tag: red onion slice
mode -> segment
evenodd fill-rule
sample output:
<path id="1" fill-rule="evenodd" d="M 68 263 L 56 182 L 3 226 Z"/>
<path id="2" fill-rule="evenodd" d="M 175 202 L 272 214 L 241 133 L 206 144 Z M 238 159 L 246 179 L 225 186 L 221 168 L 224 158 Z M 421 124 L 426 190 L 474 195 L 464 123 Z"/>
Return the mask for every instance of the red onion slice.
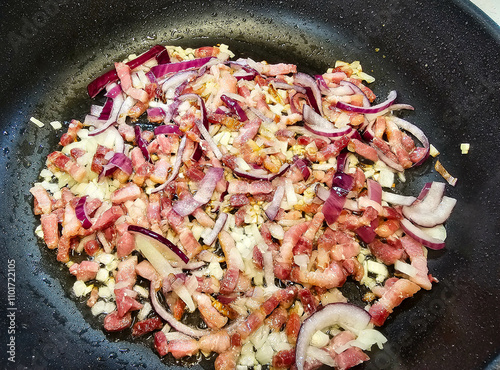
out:
<path id="1" fill-rule="evenodd" d="M 353 178 L 349 175 L 341 172 L 337 172 L 334 176 L 332 184 L 332 188 L 330 190 L 329 196 L 325 202 L 322 211 L 324 215 L 328 225 L 332 225 L 338 218 L 344 206 L 346 197 L 349 192 L 352 188 L 354 182 Z"/>
<path id="2" fill-rule="evenodd" d="M 442 240 L 434 238 L 429 235 L 413 224 L 407 219 L 403 218 L 400 222 L 401 227 L 404 231 L 404 232 L 423 245 L 431 249 L 436 250 L 443 249 L 445 246 L 445 242 Z"/>
<path id="3" fill-rule="evenodd" d="M 352 132 L 353 130 L 352 126 L 347 126 L 343 128 L 336 128 L 333 123 L 324 118 L 320 115 L 315 112 L 309 105 L 305 104 L 303 107 L 303 117 L 306 128 L 312 132 L 319 135 L 329 137 L 338 137 L 346 135 Z"/>
<path id="4" fill-rule="evenodd" d="M 382 194 L 382 200 L 386 201 L 386 202 L 394 205 L 398 205 L 409 206 L 414 203 L 417 198 L 416 198 L 412 196 L 405 196 L 388 192 L 383 191 Z"/>
<path id="5" fill-rule="evenodd" d="M 362 241 L 366 243 L 372 243 L 375 238 L 377 234 L 376 235 L 375 229 L 379 226 L 379 221 L 377 217 L 376 219 L 372 220 L 370 226 L 362 226 L 356 229 L 355 231 Z"/>
<path id="6" fill-rule="evenodd" d="M 196 194 L 192 197 L 187 197 L 178 201 L 174 203 L 173 208 L 180 216 L 185 216 L 189 215 L 196 210 L 196 209 L 210 201 L 211 198 L 216 187 L 217 182 L 222 178 L 224 173 L 224 168 L 213 167 L 208 169 L 207 173 L 199 183 L 199 189 Z"/>
<path id="7" fill-rule="evenodd" d="M 151 72 L 154 74 L 157 79 L 169 73 L 175 73 L 191 69 L 198 69 L 202 67 L 214 57 L 205 57 L 207 58 L 202 58 L 180 62 L 173 63 L 163 64 L 158 65 L 151 68 Z"/>
<path id="8" fill-rule="evenodd" d="M 168 135 L 172 134 L 180 136 L 183 134 L 179 127 L 175 125 L 161 125 L 163 126 L 159 126 L 154 129 L 154 133 L 155 135 L 166 134 Z"/>
<path id="9" fill-rule="evenodd" d="M 238 116 L 240 121 L 243 122 L 248 120 L 248 117 L 244 111 L 236 100 L 231 98 L 224 94 L 223 93 L 220 97 L 224 104 L 229 108 Z"/>
<path id="10" fill-rule="evenodd" d="M 307 181 L 311 174 L 311 171 L 308 166 L 311 163 L 307 160 L 296 156 L 294 158 L 294 165 L 301 171 L 303 178 Z"/>
<path id="11" fill-rule="evenodd" d="M 171 182 L 176 178 L 179 172 L 182 162 L 182 157 L 184 150 L 186 146 L 187 138 L 186 136 L 183 136 L 179 145 L 179 150 L 178 148 L 176 159 L 170 176 L 164 183 L 157 187 L 152 190 L 151 193 L 154 193 L 163 190 Z"/>
<path id="12" fill-rule="evenodd" d="M 118 152 L 113 154 L 113 156 L 109 161 L 104 167 L 101 175 L 105 177 L 110 175 L 118 168 L 127 174 L 131 175 L 133 171 L 132 160 L 122 153 Z"/>
<path id="13" fill-rule="evenodd" d="M 165 80 L 162 85 L 162 92 L 166 92 L 170 89 L 175 89 L 184 84 L 184 83 L 189 81 L 198 75 L 199 74 L 195 71 L 182 71 L 173 75 Z"/>
<path id="14" fill-rule="evenodd" d="M 128 231 L 140 233 L 153 239 L 164 245 L 177 255 L 181 260 L 187 264 L 189 262 L 189 258 L 175 245 L 166 238 L 159 234 L 153 231 L 140 226 L 134 225 L 128 225 Z"/>
<path id="15" fill-rule="evenodd" d="M 320 90 L 316 81 L 313 77 L 309 75 L 304 73 L 299 72 L 295 74 L 294 78 L 294 82 L 305 87 L 307 97 L 312 107 L 318 115 L 323 115 L 322 102 L 322 98 Z"/>
<path id="16" fill-rule="evenodd" d="M 95 136 L 100 134 L 116 123 L 120 110 L 125 100 L 123 95 L 124 94 L 120 93 L 113 98 L 113 103 L 109 117 L 103 124 L 94 130 L 89 132 L 88 136 Z M 103 122 L 98 120 L 97 122 Z M 120 87 L 119 85 L 116 86 Z"/>
<path id="17" fill-rule="evenodd" d="M 205 237 L 203 238 L 203 242 L 207 245 L 212 245 L 215 241 L 218 235 L 222 229 L 223 229 L 228 217 L 227 213 L 221 212 L 218 217 L 213 228 L 209 234 Z"/>
<path id="18" fill-rule="evenodd" d="M 152 305 L 157 314 L 162 318 L 173 328 L 179 332 L 187 335 L 194 338 L 200 338 L 211 333 L 211 330 L 203 330 L 191 327 L 179 321 L 162 306 L 158 300 L 154 281 L 151 281 L 150 290 L 150 296 Z"/>
<path id="19" fill-rule="evenodd" d="M 363 309 L 352 304 L 344 303 L 331 303 L 324 306 L 324 308 L 314 313 L 303 321 L 298 334 L 296 346 L 295 357 L 297 370 L 303 370 L 305 365 L 307 348 L 309 347 L 312 336 L 319 330 L 336 325 L 340 326 L 347 330 L 351 329 L 355 331 L 360 331 L 366 329 L 370 323 L 371 317 L 369 313 Z"/>
<path id="20" fill-rule="evenodd" d="M 264 180 L 271 181 L 278 177 L 283 175 L 289 168 L 291 164 L 285 163 L 279 169 L 278 173 L 270 174 L 263 174 L 261 169 L 257 169 L 248 171 L 244 171 L 236 168 L 232 171 L 239 177 L 251 180 Z"/>
<path id="21" fill-rule="evenodd" d="M 143 139 L 141 135 L 142 131 L 139 125 L 135 125 L 134 130 L 135 134 L 135 138 L 136 144 L 140 149 L 146 160 L 146 161 L 151 162 L 151 157 L 147 148 L 147 142 Z"/>
<path id="22" fill-rule="evenodd" d="M 382 198 L 382 188 L 380 184 L 376 181 L 371 179 L 367 179 L 367 183 L 368 195 L 369 199 L 378 203 L 379 204 L 381 204 Z"/>
<path id="23" fill-rule="evenodd" d="M 441 182 L 432 182 L 430 185 L 427 183 L 422 190 L 417 201 L 410 207 L 416 212 L 427 212 L 435 210 L 440 204 L 444 194 L 446 188 L 446 184 Z"/>
<path id="24" fill-rule="evenodd" d="M 117 73 L 115 69 L 109 71 L 98 77 L 90 83 L 87 87 L 88 93 L 91 98 L 94 98 L 104 87 L 110 83 L 118 81 L 118 77 Z M 166 51 L 165 47 L 161 45 L 154 45 L 150 50 L 146 52 L 134 59 L 126 63 L 132 70 L 137 67 L 143 64 L 147 61 L 155 57 L 162 52 Z"/>
<path id="25" fill-rule="evenodd" d="M 439 204 L 436 208 L 422 211 L 417 210 L 416 207 L 410 206 L 411 207 L 404 206 L 402 211 L 404 216 L 413 222 L 413 223 L 423 227 L 433 227 L 440 224 L 444 223 L 450 216 L 457 202 L 456 199 L 444 196 Z"/>
<path id="26" fill-rule="evenodd" d="M 358 94 L 363 96 L 363 107 L 367 108 L 371 106 L 370 101 L 364 92 L 355 84 L 349 81 L 343 80 L 338 83 L 343 87 L 347 87 L 351 89 L 353 94 Z"/>
<path id="27" fill-rule="evenodd" d="M 350 111 L 357 113 L 367 114 L 372 113 L 377 113 L 387 108 L 392 105 L 395 100 L 397 96 L 397 92 L 393 90 L 389 94 L 386 101 L 374 106 L 368 107 L 362 107 L 356 106 L 339 101 L 336 103 L 336 107 L 343 110 Z"/>
<path id="28" fill-rule="evenodd" d="M 87 214 L 85 207 L 87 196 L 84 196 L 79 199 L 76 205 L 75 210 L 76 215 L 77 219 L 81 222 L 82 226 L 86 229 L 88 229 L 92 227 L 92 222 L 91 222 L 89 217 Z"/>
<path id="29" fill-rule="evenodd" d="M 285 189 L 284 185 L 279 185 L 276 190 L 273 197 L 272 201 L 270 202 L 268 206 L 265 210 L 265 213 L 270 220 L 273 221 L 279 211 L 281 203 L 285 193 Z"/>

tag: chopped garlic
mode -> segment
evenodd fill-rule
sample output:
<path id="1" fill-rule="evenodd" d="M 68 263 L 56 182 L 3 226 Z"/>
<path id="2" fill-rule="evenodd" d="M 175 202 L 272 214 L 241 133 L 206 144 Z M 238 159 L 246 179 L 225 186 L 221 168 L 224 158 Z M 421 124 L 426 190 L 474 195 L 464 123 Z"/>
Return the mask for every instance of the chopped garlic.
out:
<path id="1" fill-rule="evenodd" d="M 30 121 L 36 125 L 41 128 L 44 127 L 44 123 L 34 117 L 32 117 L 31 116 Z"/>
<path id="2" fill-rule="evenodd" d="M 470 148 L 470 144 L 468 143 L 463 143 L 460 145 L 461 153 L 464 154 L 468 154 Z"/>
<path id="3" fill-rule="evenodd" d="M 429 154 L 433 157 L 435 157 L 439 155 L 441 153 L 431 144 L 430 143 L 430 147 Z"/>
<path id="4" fill-rule="evenodd" d="M 313 346 L 320 348 L 324 347 L 328 344 L 330 339 L 328 335 L 319 330 L 315 332 L 311 338 L 310 344 Z"/>
<path id="5" fill-rule="evenodd" d="M 73 291 L 75 295 L 75 296 L 80 297 L 84 296 L 87 289 L 87 288 L 86 284 L 82 281 L 81 280 L 77 280 L 73 285 Z"/>
<path id="6" fill-rule="evenodd" d="M 62 128 L 62 126 L 61 122 L 57 121 L 53 121 L 51 122 L 50 123 L 50 124 L 54 130 L 57 130 Z"/>

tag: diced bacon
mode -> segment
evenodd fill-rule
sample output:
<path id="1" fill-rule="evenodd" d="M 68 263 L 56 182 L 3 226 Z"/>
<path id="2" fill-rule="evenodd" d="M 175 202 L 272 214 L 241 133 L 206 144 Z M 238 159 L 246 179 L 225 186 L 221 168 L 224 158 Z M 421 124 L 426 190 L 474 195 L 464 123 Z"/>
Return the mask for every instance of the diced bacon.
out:
<path id="1" fill-rule="evenodd" d="M 323 271 L 319 270 L 311 271 L 305 271 L 297 267 L 293 267 L 291 274 L 291 280 L 294 281 L 305 284 L 309 284 L 323 288 L 329 289 L 342 286 L 346 280 L 346 273 L 341 264 L 336 261 L 332 261 Z"/>
<path id="2" fill-rule="evenodd" d="M 148 280 L 157 282 L 156 286 L 159 287 L 161 286 L 161 279 L 159 275 L 149 261 L 145 260 L 143 260 L 135 266 L 135 270 L 136 274 Z"/>
<path id="3" fill-rule="evenodd" d="M 152 173 L 150 175 L 150 179 L 155 182 L 158 183 L 164 183 L 166 180 L 168 175 L 168 171 L 170 167 L 170 162 L 166 159 L 162 158 L 162 159 L 157 160 L 154 165 L 154 169 Z"/>
<path id="4" fill-rule="evenodd" d="M 236 368 L 237 360 L 240 354 L 241 348 L 237 347 L 233 347 L 228 350 L 218 355 L 214 363 L 215 370 L 233 370 Z"/>
<path id="5" fill-rule="evenodd" d="M 378 239 L 375 239 L 374 241 L 368 244 L 370 250 L 373 255 L 382 261 L 385 265 L 392 265 L 398 260 L 402 258 L 404 250 L 396 245 L 392 245 L 385 243 Z"/>
<path id="6" fill-rule="evenodd" d="M 46 244 L 49 249 L 53 249 L 57 248 L 59 241 L 58 218 L 57 214 L 53 213 L 48 214 L 41 214 L 41 225 L 43 233 L 44 240 Z"/>
<path id="7" fill-rule="evenodd" d="M 168 343 L 168 351 L 172 354 L 174 358 L 179 359 L 185 357 L 196 355 L 199 351 L 198 342 L 194 339 L 181 339 L 177 340 L 173 340 Z"/>
<path id="8" fill-rule="evenodd" d="M 135 269 L 138 263 L 137 256 L 132 256 L 122 261 L 118 265 L 118 271 L 115 278 L 117 284 L 123 282 L 122 287 L 126 287 L 130 289 L 134 286 L 136 279 L 136 274 Z"/>
<path id="9" fill-rule="evenodd" d="M 297 66 L 293 64 L 289 64 L 280 63 L 276 64 L 260 64 L 262 69 L 262 73 L 267 76 L 273 76 L 284 75 L 292 73 L 297 73 Z"/>
<path id="10" fill-rule="evenodd" d="M 62 235 L 68 237 L 72 237 L 78 235 L 81 228 L 82 228 L 81 224 L 76 215 L 75 209 L 71 203 L 67 203 L 65 209 L 64 216 L 62 224 L 63 228 L 62 231 Z"/>
<path id="11" fill-rule="evenodd" d="M 410 160 L 414 163 L 416 163 L 422 160 L 428 152 L 426 148 L 422 147 L 416 147 L 410 154 Z"/>
<path id="12" fill-rule="evenodd" d="M 293 249 L 299 240 L 302 235 L 306 232 L 309 227 L 309 222 L 305 222 L 293 226 L 285 232 L 282 244 L 279 251 L 279 254 L 276 258 L 276 262 L 274 266 L 274 272 L 275 276 L 282 280 L 288 279 L 291 270 L 293 255 Z"/>
<path id="13" fill-rule="evenodd" d="M 159 331 L 155 333 L 154 338 L 154 346 L 156 350 L 160 356 L 161 357 L 165 356 L 168 352 L 168 341 L 166 335 L 162 332 L 164 331 Z"/>
<path id="14" fill-rule="evenodd" d="M 73 119 L 70 123 L 67 132 L 63 134 L 59 142 L 60 145 L 64 146 L 68 145 L 76 140 L 78 131 L 83 127 L 83 125 L 80 121 L 76 120 Z"/>
<path id="15" fill-rule="evenodd" d="M 364 269 L 362 264 L 354 257 L 350 258 L 342 261 L 342 267 L 344 268 L 348 275 L 352 275 L 355 281 L 361 281 L 364 275 Z"/>
<path id="16" fill-rule="evenodd" d="M 45 188 L 40 185 L 36 185 L 29 190 L 34 197 L 35 201 L 34 212 L 36 215 L 43 214 L 49 214 L 52 210 L 52 202 L 51 197 Z"/>
<path id="17" fill-rule="evenodd" d="M 290 369 L 295 363 L 295 348 L 293 348 L 289 350 L 283 350 L 276 353 L 273 357 L 272 361 L 272 365 L 273 369 Z"/>
<path id="18" fill-rule="evenodd" d="M 47 165 L 49 168 L 54 166 L 58 169 L 67 173 L 77 182 L 82 182 L 86 175 L 86 170 L 78 165 L 75 161 L 67 156 L 61 152 L 56 151 L 48 155 L 47 160 Z"/>
<path id="19" fill-rule="evenodd" d="M 98 291 L 99 293 L 99 289 L 98 288 L 94 286 L 91 291 L 90 295 L 86 303 L 87 307 L 92 307 L 97 303 L 99 296 Z"/>
<path id="20" fill-rule="evenodd" d="M 201 169 L 196 166 L 191 166 L 186 170 L 185 175 L 191 180 L 197 182 L 201 181 L 204 178 L 205 174 Z"/>
<path id="21" fill-rule="evenodd" d="M 206 227 L 213 228 L 215 224 L 215 221 L 200 207 L 195 210 L 192 214 L 200 224 L 202 226 Z"/>
<path id="22" fill-rule="evenodd" d="M 138 147 L 134 147 L 130 152 L 130 156 L 132 163 L 133 168 L 137 173 L 138 168 L 143 164 L 146 162 L 146 161 L 143 154 L 141 149 Z"/>
<path id="23" fill-rule="evenodd" d="M 98 241 L 96 239 L 92 239 L 85 242 L 84 247 L 84 249 L 87 254 L 87 255 L 92 256 L 100 249 L 100 245 Z"/>
<path id="24" fill-rule="evenodd" d="M 128 256 L 134 249 L 135 251 L 135 240 L 133 235 L 129 232 L 126 232 L 118 236 L 116 244 L 117 254 L 118 258 L 122 258 Z"/>
<path id="25" fill-rule="evenodd" d="M 242 180 L 236 180 L 230 182 L 227 190 L 229 194 L 244 194 L 249 193 L 253 195 L 258 194 L 268 194 L 273 191 L 273 187 L 271 182 L 262 180 L 258 181 L 247 182 Z"/>
<path id="26" fill-rule="evenodd" d="M 233 207 L 241 207 L 251 203 L 245 194 L 232 194 L 230 198 L 230 206 Z"/>
<path id="27" fill-rule="evenodd" d="M 132 330 L 132 335 L 135 337 L 141 336 L 151 332 L 155 330 L 160 330 L 163 326 L 163 321 L 157 316 L 155 316 L 150 318 L 139 321 L 134 324 Z"/>
<path id="28" fill-rule="evenodd" d="M 132 323 L 132 317 L 130 311 L 123 316 L 119 316 L 117 311 L 114 311 L 106 315 L 104 319 L 104 329 L 109 332 L 114 332 L 121 331 L 129 327 Z"/>
<path id="29" fill-rule="evenodd" d="M 239 276 L 240 273 L 238 268 L 228 268 L 225 272 L 222 280 L 220 286 L 220 293 L 224 294 L 228 294 L 233 292 L 235 291 Z"/>
<path id="30" fill-rule="evenodd" d="M 420 288 L 418 285 L 406 279 L 398 279 L 387 289 L 385 291 L 382 296 L 375 304 L 370 307 L 369 312 L 372 317 L 371 321 L 374 325 L 379 326 L 383 325 L 388 316 L 392 313 L 394 308 L 400 305 L 403 300 L 414 295 Z"/>
<path id="31" fill-rule="evenodd" d="M 383 140 L 381 138 L 375 137 L 372 142 L 373 145 L 378 149 L 387 157 L 392 161 L 396 163 L 399 163 L 399 161 L 395 154 L 392 152 L 390 146 Z"/>
<path id="32" fill-rule="evenodd" d="M 263 255 L 261 251 L 258 246 L 254 246 L 253 251 L 252 259 L 254 264 L 257 269 L 262 270 L 264 265 L 264 260 Z"/>
<path id="33" fill-rule="evenodd" d="M 387 238 L 394 234 L 400 228 L 400 224 L 399 220 L 395 219 L 389 219 L 387 220 L 382 222 L 375 230 L 376 234 L 380 237 L 383 238 Z"/>
<path id="34" fill-rule="evenodd" d="M 115 287 L 114 292 L 116 300 L 116 303 L 118 314 L 121 317 L 130 311 L 139 310 L 144 306 L 136 300 L 137 292 L 127 288 L 122 288 L 116 289 Z"/>
<path id="35" fill-rule="evenodd" d="M 356 347 L 350 347 L 341 353 L 336 355 L 335 358 L 336 365 L 337 365 L 339 370 L 349 369 L 366 361 L 370 359 L 360 348 Z"/>
<path id="36" fill-rule="evenodd" d="M 225 155 L 224 153 L 221 159 L 224 164 L 228 167 L 233 170 L 238 167 L 237 164 L 236 160 L 236 156 L 226 153 Z"/>
<path id="37" fill-rule="evenodd" d="M 92 160 L 91 166 L 91 170 L 96 173 L 100 174 L 102 172 L 103 168 L 108 162 L 108 161 L 105 157 L 107 153 L 111 151 L 112 150 L 108 148 L 101 145 L 98 145 L 95 153 Z"/>
<path id="38" fill-rule="evenodd" d="M 70 242 L 70 238 L 63 235 L 62 235 L 60 239 L 59 239 L 57 255 L 57 260 L 61 262 L 66 263 L 69 261 L 69 252 L 71 247 Z"/>
<path id="39" fill-rule="evenodd" d="M 318 250 L 325 250 L 334 261 L 341 261 L 358 255 L 360 250 L 360 246 L 353 235 L 348 232 L 338 231 L 340 230 L 335 231 L 329 228 L 318 238 Z"/>
<path id="40" fill-rule="evenodd" d="M 266 318 L 265 323 L 269 326 L 271 330 L 276 331 L 281 331 L 282 327 L 286 324 L 288 318 L 288 314 L 286 309 L 282 307 L 278 307 Z"/>
<path id="41" fill-rule="evenodd" d="M 345 135 L 340 138 L 334 141 L 333 143 L 329 144 L 323 148 L 317 153 L 316 158 L 312 158 L 312 160 L 322 161 L 326 161 L 331 158 L 338 156 L 343 149 L 346 148 L 350 141 L 350 137 Z"/>
<path id="42" fill-rule="evenodd" d="M 296 245 L 293 248 L 293 255 L 307 254 L 309 256 L 311 255 L 312 251 L 313 242 L 316 234 L 319 229 L 322 225 L 324 220 L 324 216 L 322 212 L 317 212 L 314 216 L 310 223 L 308 228 L 304 234 L 300 238 Z"/>
<path id="43" fill-rule="evenodd" d="M 78 148 L 72 148 L 70 151 L 70 156 L 75 160 L 76 160 L 84 155 L 86 152 L 85 150 Z"/>
<path id="44" fill-rule="evenodd" d="M 221 96 L 227 93 L 231 93 L 236 94 L 238 93 L 237 88 L 237 79 L 230 73 L 223 71 L 220 72 L 226 72 L 221 74 L 221 76 L 218 81 L 218 89 L 211 103 L 207 108 L 211 108 L 210 110 L 214 111 L 223 104 L 221 98 Z"/>
<path id="45" fill-rule="evenodd" d="M 353 138 L 351 141 L 348 146 L 350 150 L 352 150 L 363 157 L 372 161 L 375 162 L 378 160 L 378 155 L 375 149 L 372 147 L 364 143 L 357 139 Z"/>
<path id="46" fill-rule="evenodd" d="M 103 230 L 113 225 L 120 217 L 124 215 L 123 209 L 119 206 L 113 206 L 102 213 L 95 222 L 92 226 L 93 231 Z"/>
<path id="47" fill-rule="evenodd" d="M 132 86 L 131 69 L 127 64 L 123 63 L 115 63 L 115 68 L 118 76 L 120 80 L 122 89 L 126 94 L 135 99 L 140 101 L 145 104 L 147 104 L 149 100 L 149 94 L 144 90 L 135 88 Z"/>
<path id="48" fill-rule="evenodd" d="M 197 277 L 198 283 L 197 291 L 209 294 L 219 293 L 220 289 L 220 284 L 219 280 L 212 276 L 208 277 Z"/>
<path id="49" fill-rule="evenodd" d="M 212 334 L 205 335 L 200 338 L 198 343 L 201 351 L 207 353 L 215 352 L 220 354 L 225 352 L 229 349 L 230 345 L 230 337 L 226 330 L 219 330 Z"/>
<path id="50" fill-rule="evenodd" d="M 295 312 L 293 312 L 289 315 L 285 330 L 289 342 L 293 345 L 296 343 L 301 324 L 300 316 Z"/>
<path id="51" fill-rule="evenodd" d="M 92 261 L 87 261 L 85 260 L 80 263 L 75 263 L 69 268 L 70 273 L 76 276 L 77 280 L 85 281 L 94 280 L 99 270 L 99 263 Z"/>
<path id="52" fill-rule="evenodd" d="M 304 308 L 305 313 L 309 316 L 315 312 L 317 311 L 319 303 L 316 297 L 314 297 L 310 290 L 306 288 L 299 290 L 298 294 L 298 298 L 299 298 Z"/>
<path id="53" fill-rule="evenodd" d="M 428 275 L 427 259 L 424 253 L 424 247 L 419 243 L 409 236 L 406 235 L 400 239 L 403 247 L 405 251 L 408 255 L 410 259 L 412 266 L 416 269 L 417 273 L 415 277 L 409 277 L 410 281 L 414 282 L 424 289 L 429 290 L 432 288 L 432 285 Z"/>
<path id="54" fill-rule="evenodd" d="M 256 136 L 259 130 L 260 126 L 262 122 L 259 118 L 257 118 L 247 122 L 239 131 L 240 131 L 239 136 L 234 139 L 233 144 L 235 147 L 239 147 L 243 144 L 252 139 Z"/>
<path id="55" fill-rule="evenodd" d="M 192 295 L 197 304 L 199 312 L 200 312 L 203 319 L 209 328 L 214 329 L 219 329 L 223 327 L 227 322 L 228 318 L 223 316 L 213 307 L 211 302 L 210 297 L 205 294 L 196 292 Z"/>
<path id="56" fill-rule="evenodd" d="M 110 197 L 111 201 L 115 204 L 120 204 L 130 200 L 134 200 L 138 198 L 141 194 L 141 188 L 134 183 L 129 183 L 126 185 L 116 190 L 112 193 Z"/>

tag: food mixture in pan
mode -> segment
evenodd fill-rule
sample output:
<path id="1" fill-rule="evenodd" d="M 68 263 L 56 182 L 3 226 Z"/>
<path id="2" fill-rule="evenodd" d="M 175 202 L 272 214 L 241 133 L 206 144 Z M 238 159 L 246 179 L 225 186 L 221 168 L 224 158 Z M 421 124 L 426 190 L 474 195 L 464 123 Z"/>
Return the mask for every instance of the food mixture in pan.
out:
<path id="1" fill-rule="evenodd" d="M 413 110 L 410 105 L 397 103 L 395 90 L 379 100 L 367 85 L 374 80 L 358 63 L 337 62 L 321 76 L 301 73 L 294 64 L 272 64 L 246 59 L 236 59 L 226 45 L 188 49 L 156 45 L 145 53 L 114 64 L 114 68 L 89 84 L 88 93 L 95 102 L 85 119 L 71 121 L 56 150 L 49 155 L 39 181 L 32 188 L 35 214 L 42 220 L 36 232 L 75 278 L 72 295 L 82 299 L 107 332 L 126 331 L 132 340 L 148 336 L 158 356 L 177 360 L 215 355 L 215 369 L 275 368 L 314 369 L 324 365 L 343 370 L 369 360 L 369 350 L 383 347 L 387 339 L 377 330 L 403 301 L 438 282 L 427 269 L 427 249 L 443 249 L 446 232 L 443 225 L 457 201 L 445 195 L 445 182 L 427 183 L 419 194 L 396 194 L 394 187 L 405 180 L 405 172 L 438 154 L 419 127 L 396 116 L 402 110 Z M 352 303 L 341 293 L 345 282 L 359 286 L 360 300 Z"/>

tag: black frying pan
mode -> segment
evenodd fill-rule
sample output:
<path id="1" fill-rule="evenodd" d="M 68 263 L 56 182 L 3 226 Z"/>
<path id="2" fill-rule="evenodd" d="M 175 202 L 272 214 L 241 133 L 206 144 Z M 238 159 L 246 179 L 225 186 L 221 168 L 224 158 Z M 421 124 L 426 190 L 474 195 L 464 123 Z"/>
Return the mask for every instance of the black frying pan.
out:
<path id="1" fill-rule="evenodd" d="M 201 1 L 69 1 L 43 0 L 39 2 L 6 0 L 0 6 L 1 140 L 2 151 L 0 156 L 2 205 L 0 216 L 1 305 L 7 307 L 10 299 L 16 309 L 14 321 L 2 319 L 0 362 L 14 369 L 159 368 L 164 365 L 148 343 L 131 343 L 103 333 L 100 322 L 92 318 L 82 303 L 74 302 L 69 293 L 72 281 L 54 261 L 54 256 L 39 243 L 32 233 L 38 221 L 32 214 L 32 200 L 28 190 L 43 166 L 45 156 L 55 147 L 61 132 L 55 132 L 48 126 L 39 130 L 28 119 L 33 116 L 45 122 L 83 118 L 90 104 L 85 91 L 86 84 L 117 60 L 131 53 L 145 50 L 155 43 L 201 46 L 225 42 L 239 55 L 276 62 L 296 63 L 305 72 L 322 72 L 337 59 L 362 61 L 363 67 L 378 79 L 371 87 L 383 98 L 390 89 L 398 89 L 400 101 L 413 104 L 417 110 L 404 116 L 423 128 L 433 143 L 442 153 L 440 159 L 449 171 L 459 178 L 458 185 L 448 193 L 460 200 L 448 224 L 447 249 L 429 253 L 429 269 L 440 281 L 430 293 L 423 292 L 404 302 L 382 330 L 389 340 L 384 351 L 371 352 L 372 361 L 360 368 L 369 369 L 492 369 L 499 366 L 500 341 L 497 305 L 500 299 L 499 241 L 500 219 L 498 149 L 500 145 L 500 29 L 467 1 L 424 0 L 420 1 L 326 0 L 306 2 L 293 0 Z M 426 180 L 441 180 L 429 163 L 409 173 L 409 183 L 400 189 L 415 195 Z M 470 154 L 461 156 L 459 146 L 463 142 L 471 143 Z M 10 322 L 15 323 L 14 345 L 10 347 Z M 7 287 L 7 278 L 15 275 L 15 292 Z M 15 348 L 15 363 L 9 363 L 7 350 Z"/>

